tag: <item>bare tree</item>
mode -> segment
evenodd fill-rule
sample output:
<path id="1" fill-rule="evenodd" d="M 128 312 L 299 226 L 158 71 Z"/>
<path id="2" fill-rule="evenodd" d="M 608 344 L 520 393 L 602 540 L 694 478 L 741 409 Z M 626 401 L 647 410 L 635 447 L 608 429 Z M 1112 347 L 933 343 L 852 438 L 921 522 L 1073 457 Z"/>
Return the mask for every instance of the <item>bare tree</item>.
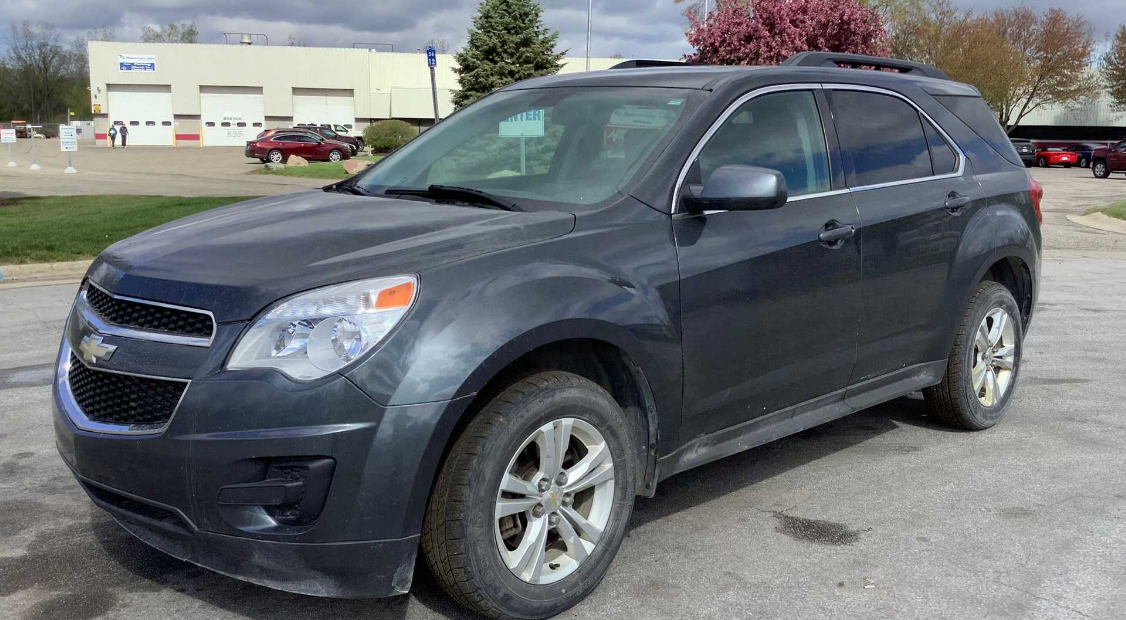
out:
<path id="1" fill-rule="evenodd" d="M 0 89 L 8 99 L 7 106 L 18 113 L 26 113 L 28 119 L 38 123 L 61 116 L 65 112 L 64 93 L 68 86 L 73 68 L 72 57 L 59 42 L 59 33 L 53 25 L 43 22 L 25 21 L 19 24 L 11 24 L 6 39 L 8 50 L 2 62 L 4 70 L 0 76 L 3 80 Z"/>
<path id="2" fill-rule="evenodd" d="M 293 34 L 289 34 L 286 46 L 297 47 L 306 47 L 304 40 L 294 36 Z"/>
<path id="3" fill-rule="evenodd" d="M 953 78 L 976 86 L 1008 132 L 1029 114 L 1046 105 L 1071 105 L 1088 98 L 1097 88 L 1097 81 L 1090 69 L 1093 41 L 1086 20 L 1054 8 L 1041 15 L 1023 7 L 1000 10 L 980 16 L 956 9 L 946 0 L 933 0 L 903 20 L 889 40 L 892 55 L 936 65 Z"/>
<path id="4" fill-rule="evenodd" d="M 1026 116 L 1042 106 L 1052 104 L 1069 105 L 1090 97 L 1097 87 L 1097 79 L 1090 70 L 1093 47 L 1093 40 L 1088 22 L 1082 16 L 1072 16 L 1057 8 L 1052 8 L 1040 16 L 1029 9 L 1019 7 L 993 12 L 991 19 L 1007 41 L 1017 51 L 1024 65 L 1024 79 L 999 93 L 995 108 L 1001 123 L 1009 131 Z"/>
<path id="5" fill-rule="evenodd" d="M 433 38 L 427 41 L 427 47 L 434 47 L 437 53 L 442 54 L 450 53 L 450 45 L 447 39 L 441 38 Z"/>
<path id="6" fill-rule="evenodd" d="M 198 43 L 198 30 L 194 22 L 178 24 L 170 23 L 164 26 L 158 27 L 147 26 L 143 28 L 140 41 L 150 43 Z"/>

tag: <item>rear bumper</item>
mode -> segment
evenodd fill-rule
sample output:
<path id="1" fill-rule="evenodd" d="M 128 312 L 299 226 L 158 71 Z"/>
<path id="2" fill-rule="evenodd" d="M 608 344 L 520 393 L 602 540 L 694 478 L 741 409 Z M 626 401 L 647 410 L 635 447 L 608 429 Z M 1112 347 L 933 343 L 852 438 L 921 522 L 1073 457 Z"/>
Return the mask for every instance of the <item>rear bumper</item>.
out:
<path id="1" fill-rule="evenodd" d="M 271 588 L 313 596 L 348 598 L 371 598 L 405 594 L 410 588 L 419 536 L 391 540 L 355 541 L 331 543 L 294 543 L 260 540 L 198 531 L 183 513 L 172 507 L 151 502 L 95 482 L 74 473 L 80 484 L 94 503 L 108 512 L 126 530 L 143 542 L 169 555 L 228 576 Z"/>

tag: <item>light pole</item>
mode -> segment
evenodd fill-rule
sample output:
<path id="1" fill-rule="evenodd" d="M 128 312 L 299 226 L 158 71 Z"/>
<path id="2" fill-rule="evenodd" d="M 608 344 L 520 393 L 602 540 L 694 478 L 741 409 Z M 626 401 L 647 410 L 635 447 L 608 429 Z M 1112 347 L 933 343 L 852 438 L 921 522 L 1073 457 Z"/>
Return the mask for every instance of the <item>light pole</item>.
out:
<path id="1" fill-rule="evenodd" d="M 588 0 L 587 36 L 586 47 L 586 71 L 590 72 L 591 42 L 592 7 L 592 0 Z"/>

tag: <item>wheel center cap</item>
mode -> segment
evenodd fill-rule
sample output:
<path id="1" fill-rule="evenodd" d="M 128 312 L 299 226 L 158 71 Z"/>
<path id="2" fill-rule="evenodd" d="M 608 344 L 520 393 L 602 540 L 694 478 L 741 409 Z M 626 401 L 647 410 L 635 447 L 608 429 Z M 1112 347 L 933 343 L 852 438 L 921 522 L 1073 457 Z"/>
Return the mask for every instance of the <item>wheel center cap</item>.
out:
<path id="1" fill-rule="evenodd" d="M 553 511 L 559 508 L 561 501 L 561 497 L 559 492 L 557 489 L 553 489 L 544 495 L 544 507 L 549 511 Z"/>

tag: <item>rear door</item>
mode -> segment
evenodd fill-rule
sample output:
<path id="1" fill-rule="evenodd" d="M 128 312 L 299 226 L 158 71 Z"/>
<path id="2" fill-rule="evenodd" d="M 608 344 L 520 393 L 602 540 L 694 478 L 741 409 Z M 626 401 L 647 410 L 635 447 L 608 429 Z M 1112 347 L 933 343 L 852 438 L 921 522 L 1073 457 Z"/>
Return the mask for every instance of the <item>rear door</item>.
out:
<path id="1" fill-rule="evenodd" d="M 736 103 L 695 155 L 678 192 L 703 184 L 719 166 L 743 164 L 782 171 L 791 197 L 781 209 L 674 214 L 673 227 L 680 268 L 685 389 L 681 438 L 689 439 L 803 403 L 811 408 L 843 400 L 843 393 L 832 395 L 847 384 L 854 361 L 859 304 L 860 250 L 856 235 L 825 243 L 818 236 L 827 228 L 859 226 L 856 209 L 840 182 L 835 137 L 823 130 L 829 119 L 817 85 L 779 92 L 749 93 L 744 103 Z"/>
<path id="2" fill-rule="evenodd" d="M 938 315 L 947 291 L 948 275 L 966 223 L 981 204 L 982 193 L 961 151 L 934 121 L 908 99 L 894 92 L 866 87 L 825 87 L 830 99 L 850 190 L 862 223 L 863 280 L 860 286 L 862 302 L 857 361 L 851 384 L 899 372 L 911 374 L 912 366 L 944 357 L 935 348 L 944 317 Z"/>

